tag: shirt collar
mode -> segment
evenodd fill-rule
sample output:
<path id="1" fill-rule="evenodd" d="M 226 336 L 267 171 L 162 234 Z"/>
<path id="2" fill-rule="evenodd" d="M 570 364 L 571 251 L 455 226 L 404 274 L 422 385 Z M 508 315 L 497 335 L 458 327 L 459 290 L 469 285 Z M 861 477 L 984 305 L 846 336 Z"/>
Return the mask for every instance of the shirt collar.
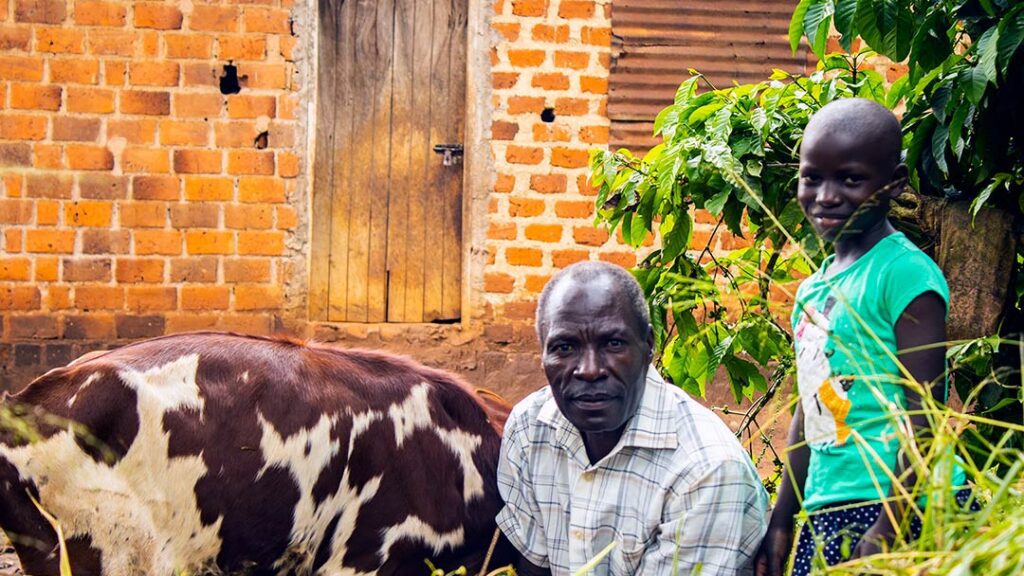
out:
<path id="1" fill-rule="evenodd" d="M 619 442 L 607 457 L 612 456 L 625 447 L 632 447 L 656 449 L 674 449 L 678 447 L 678 427 L 675 422 L 681 413 L 674 408 L 675 398 L 670 397 L 669 384 L 665 383 L 652 365 L 648 370 L 643 394 L 637 411 L 628 423 Z M 583 462 L 587 460 L 580 433 L 565 417 L 558 408 L 553 397 L 549 397 L 538 412 L 538 421 L 555 429 L 554 444 L 561 447 L 574 456 L 582 454 Z"/>

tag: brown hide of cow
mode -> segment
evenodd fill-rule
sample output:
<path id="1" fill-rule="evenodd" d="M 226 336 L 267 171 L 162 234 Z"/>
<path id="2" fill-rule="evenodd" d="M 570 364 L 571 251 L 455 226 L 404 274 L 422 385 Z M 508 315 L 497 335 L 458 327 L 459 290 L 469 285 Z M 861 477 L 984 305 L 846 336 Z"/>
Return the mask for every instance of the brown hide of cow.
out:
<path id="1" fill-rule="evenodd" d="M 5 409 L 31 417 L 41 437 L 34 442 L 0 430 L 0 526 L 9 534 L 28 574 L 57 574 L 54 532 L 29 500 L 30 494 L 60 519 L 68 540 L 74 574 L 152 574 L 177 570 L 262 574 L 328 573 L 345 569 L 378 574 L 416 574 L 425 572 L 424 558 L 434 558 L 439 566 L 478 569 L 495 527 L 494 518 L 501 505 L 495 482 L 501 428 L 509 405 L 484 393 L 482 397 L 452 375 L 380 352 L 338 349 L 312 343 L 214 333 L 195 333 L 157 338 L 86 358 L 46 374 L 6 401 Z M 491 567 L 507 559 L 504 547 Z"/>

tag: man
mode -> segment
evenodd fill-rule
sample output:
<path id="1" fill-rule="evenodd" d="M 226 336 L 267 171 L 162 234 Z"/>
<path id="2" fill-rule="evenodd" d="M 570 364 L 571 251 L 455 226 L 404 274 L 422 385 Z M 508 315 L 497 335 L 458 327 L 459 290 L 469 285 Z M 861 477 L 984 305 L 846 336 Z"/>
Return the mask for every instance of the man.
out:
<path id="1" fill-rule="evenodd" d="M 749 458 L 725 423 L 677 388 L 667 384 L 649 366 L 653 356 L 653 333 L 642 291 L 629 272 L 608 264 L 588 261 L 569 267 L 554 276 L 545 288 L 538 303 L 537 329 L 542 348 L 542 363 L 550 385 L 530 395 L 515 407 L 506 424 L 498 473 L 499 489 L 506 503 L 498 518 L 499 527 L 522 556 L 517 567 L 518 574 L 568 576 L 583 567 L 611 542 L 616 546 L 589 574 L 603 576 L 691 574 L 695 570 L 714 575 L 748 573 L 766 526 L 767 496 Z"/>

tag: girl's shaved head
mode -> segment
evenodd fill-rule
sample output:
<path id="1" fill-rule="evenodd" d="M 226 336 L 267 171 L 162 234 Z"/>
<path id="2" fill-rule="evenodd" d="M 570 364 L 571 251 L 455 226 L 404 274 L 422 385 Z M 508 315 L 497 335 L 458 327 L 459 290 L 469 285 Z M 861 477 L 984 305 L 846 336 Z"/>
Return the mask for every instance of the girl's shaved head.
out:
<path id="1" fill-rule="evenodd" d="M 812 116 L 805 130 L 802 146 L 807 146 L 817 142 L 820 138 L 840 136 L 870 143 L 873 151 L 877 153 L 876 160 L 887 163 L 889 168 L 895 168 L 901 161 L 902 138 L 900 123 L 892 112 L 877 102 L 860 98 L 849 98 L 834 101 L 824 106 Z"/>

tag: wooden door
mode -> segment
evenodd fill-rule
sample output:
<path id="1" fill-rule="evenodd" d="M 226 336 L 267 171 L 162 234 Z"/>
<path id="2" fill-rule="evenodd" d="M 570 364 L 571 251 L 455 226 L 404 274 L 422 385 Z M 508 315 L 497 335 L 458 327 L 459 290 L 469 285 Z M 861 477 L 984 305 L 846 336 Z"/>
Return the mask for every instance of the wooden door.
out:
<path id="1" fill-rule="evenodd" d="M 442 156 L 433 151 L 434 145 L 464 143 L 466 0 L 319 0 L 319 61 L 314 174 L 310 304 L 313 319 L 352 322 L 415 322 L 454 321 L 460 318 L 462 237 L 462 160 L 445 167 Z"/>

